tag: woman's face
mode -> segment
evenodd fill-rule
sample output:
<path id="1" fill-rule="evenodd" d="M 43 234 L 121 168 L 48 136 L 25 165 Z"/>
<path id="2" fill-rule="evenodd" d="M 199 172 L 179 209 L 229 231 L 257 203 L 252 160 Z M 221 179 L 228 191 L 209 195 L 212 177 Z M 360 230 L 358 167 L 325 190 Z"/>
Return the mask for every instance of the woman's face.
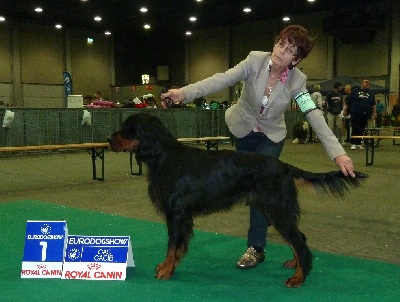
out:
<path id="1" fill-rule="evenodd" d="M 287 67 L 291 65 L 291 64 L 296 65 L 302 59 L 298 59 L 296 58 L 297 50 L 297 46 L 289 44 L 286 39 L 284 42 L 280 40 L 274 45 L 273 50 L 271 57 L 273 64 L 282 67 Z"/>

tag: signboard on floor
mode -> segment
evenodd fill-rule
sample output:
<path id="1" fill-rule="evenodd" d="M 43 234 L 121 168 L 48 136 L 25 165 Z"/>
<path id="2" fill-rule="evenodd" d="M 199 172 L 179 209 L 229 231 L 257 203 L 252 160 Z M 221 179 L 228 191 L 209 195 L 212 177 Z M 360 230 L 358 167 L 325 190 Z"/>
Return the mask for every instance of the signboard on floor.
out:
<path id="1" fill-rule="evenodd" d="M 134 263 L 131 244 L 129 236 L 90 236 L 70 235 L 67 240 L 67 244 L 62 275 L 62 279 L 108 280 L 126 280 L 126 267 L 135 267 Z"/>
<path id="2" fill-rule="evenodd" d="M 64 254 L 68 232 L 66 221 L 40 221 L 28 220 L 26 226 L 26 231 L 23 260 L 21 274 L 21 278 L 61 278 Z"/>

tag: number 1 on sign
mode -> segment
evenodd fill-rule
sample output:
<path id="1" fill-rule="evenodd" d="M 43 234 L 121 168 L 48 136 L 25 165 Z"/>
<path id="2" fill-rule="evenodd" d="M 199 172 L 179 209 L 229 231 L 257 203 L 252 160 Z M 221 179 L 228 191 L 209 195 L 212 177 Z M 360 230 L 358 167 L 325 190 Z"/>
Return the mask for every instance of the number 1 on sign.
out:
<path id="1" fill-rule="evenodd" d="M 42 247 L 42 261 L 45 261 L 46 259 L 46 258 L 47 242 L 45 241 L 41 241 L 40 244 Z"/>

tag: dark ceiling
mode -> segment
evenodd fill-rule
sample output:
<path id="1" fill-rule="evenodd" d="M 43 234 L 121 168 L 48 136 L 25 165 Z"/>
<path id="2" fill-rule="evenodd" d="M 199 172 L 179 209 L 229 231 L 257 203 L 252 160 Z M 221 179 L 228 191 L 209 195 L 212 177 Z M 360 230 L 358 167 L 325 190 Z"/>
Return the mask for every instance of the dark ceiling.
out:
<path id="1" fill-rule="evenodd" d="M 54 26 L 58 23 L 62 24 L 63 28 L 82 29 L 102 33 L 109 30 L 112 34 L 114 45 L 116 84 L 123 85 L 141 82 L 141 74 L 146 73 L 153 75 L 157 74 L 157 66 L 170 66 L 170 82 L 175 85 L 183 83 L 185 77 L 184 72 L 184 62 L 181 58 L 185 56 L 185 32 L 189 30 L 195 33 L 196 29 L 209 28 L 239 24 L 270 19 L 280 19 L 287 14 L 291 19 L 291 24 L 297 23 L 297 17 L 307 15 L 312 12 L 326 12 L 332 17 L 323 29 L 333 36 L 332 30 L 339 31 L 340 35 L 339 39 L 348 38 L 352 42 L 364 36 L 366 40 L 374 36 L 376 29 L 365 30 L 371 23 L 373 28 L 375 24 L 365 20 L 385 20 L 378 16 L 387 15 L 392 11 L 390 4 L 400 0 L 317 0 L 311 3 L 306 0 L 204 0 L 200 2 L 195 0 L 32 0 L 0 0 L 0 16 L 5 18 L 6 22 L 0 23 L 0 27 L 21 23 L 33 23 Z M 148 32 L 142 28 L 145 23 L 151 24 L 151 28 Z M 33 10 L 38 6 L 42 6 L 43 12 L 39 14 Z M 148 13 L 142 14 L 139 9 L 144 6 L 148 8 Z M 243 7 L 249 7 L 253 10 L 247 14 L 243 13 Z M 95 15 L 103 17 L 101 22 L 94 22 Z M 197 21 L 193 23 L 189 21 L 189 16 L 195 16 Z M 358 30 L 350 34 L 347 30 L 354 27 Z M 370 19 L 371 15 L 380 15 Z"/>
<path id="2" fill-rule="evenodd" d="M 0 0 L 0 16 L 6 17 L 6 22 L 28 22 L 41 24 L 54 25 L 60 22 L 64 27 L 71 28 L 85 29 L 101 32 L 107 30 L 112 32 L 125 31 L 135 32 L 143 30 L 144 23 L 150 23 L 154 32 L 161 32 L 183 34 L 188 30 L 194 30 L 200 28 L 207 28 L 282 17 L 288 14 L 294 21 L 296 16 L 319 11 L 345 14 L 355 9 L 361 9 L 374 12 L 384 13 L 388 11 L 388 4 L 392 1 L 376 0 L 316 0 L 312 3 L 305 0 L 204 0 L 200 2 L 193 0 L 89 0 L 85 1 L 79 0 Z M 96 23 L 93 19 L 96 14 L 102 16 L 102 22 Z M 41 6 L 44 11 L 39 14 L 34 12 L 35 6 Z M 243 7 L 251 7 L 252 12 L 244 15 Z M 143 6 L 148 7 L 148 12 L 144 14 L 138 10 Z M 196 16 L 198 20 L 192 24 L 189 20 L 189 16 Z"/>

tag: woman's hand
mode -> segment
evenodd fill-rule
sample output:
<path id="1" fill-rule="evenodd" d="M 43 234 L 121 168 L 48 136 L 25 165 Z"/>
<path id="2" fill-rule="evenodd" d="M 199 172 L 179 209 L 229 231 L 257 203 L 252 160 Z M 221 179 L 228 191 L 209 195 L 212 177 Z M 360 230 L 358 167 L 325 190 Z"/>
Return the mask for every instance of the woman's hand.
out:
<path id="1" fill-rule="evenodd" d="M 345 154 L 337 157 L 334 160 L 337 165 L 341 170 L 344 175 L 346 176 L 351 175 L 349 176 L 355 177 L 354 171 L 354 167 L 351 158 Z"/>
<path id="2" fill-rule="evenodd" d="M 185 91 L 184 93 L 183 89 L 171 89 L 167 92 L 161 95 L 161 97 L 166 98 L 168 98 L 172 99 L 175 104 L 176 104 L 180 103 L 185 100 L 186 96 Z"/>

